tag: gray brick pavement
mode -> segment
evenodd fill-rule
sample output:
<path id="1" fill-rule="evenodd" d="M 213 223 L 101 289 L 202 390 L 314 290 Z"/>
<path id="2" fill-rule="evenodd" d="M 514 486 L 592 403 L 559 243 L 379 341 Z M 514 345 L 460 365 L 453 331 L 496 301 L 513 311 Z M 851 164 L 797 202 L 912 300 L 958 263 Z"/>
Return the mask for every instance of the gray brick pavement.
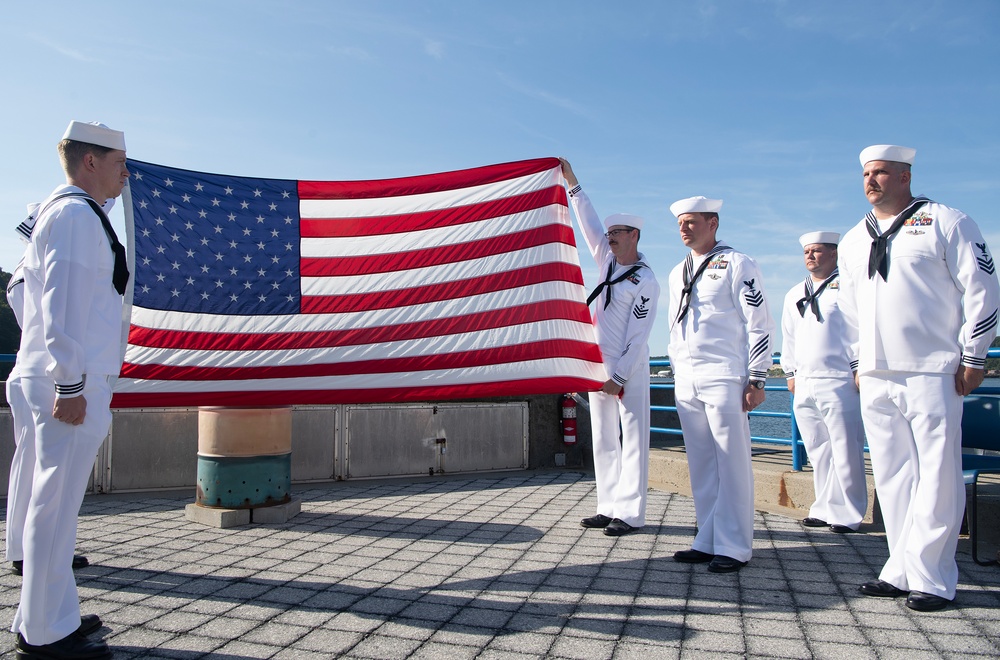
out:
<path id="1" fill-rule="evenodd" d="M 84 612 L 100 613 L 106 624 L 101 633 L 119 658 L 379 658 L 582 658 L 860 658 L 1000 657 L 1000 569 L 978 567 L 961 551 L 958 605 L 941 612 L 920 615 L 907 609 L 901 600 L 869 599 L 857 593 L 857 585 L 875 576 L 886 555 L 885 539 L 878 534 L 834 535 L 825 530 L 804 530 L 796 519 L 757 513 L 753 561 L 739 574 L 715 575 L 700 565 L 675 564 L 671 553 L 690 546 L 695 516 L 690 498 L 651 490 L 647 523 L 642 532 L 617 539 L 580 527 L 577 520 L 593 513 L 595 494 L 591 475 L 554 471 L 436 479 L 339 484 L 298 490 L 303 512 L 287 523 L 220 530 L 185 521 L 183 509 L 191 497 L 97 496 L 86 499 L 81 514 L 78 548 L 87 553 L 93 565 L 76 573 Z M 9 628 L 19 596 L 20 577 L 0 575 L 0 625 Z M 14 635 L 0 635 L 0 652 L 12 657 Z"/>

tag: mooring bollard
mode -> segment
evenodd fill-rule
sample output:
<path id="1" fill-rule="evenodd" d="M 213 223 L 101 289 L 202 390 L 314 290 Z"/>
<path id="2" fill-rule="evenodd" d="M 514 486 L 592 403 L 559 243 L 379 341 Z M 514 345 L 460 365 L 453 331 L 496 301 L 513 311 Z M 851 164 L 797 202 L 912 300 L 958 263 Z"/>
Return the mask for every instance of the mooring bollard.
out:
<path id="1" fill-rule="evenodd" d="M 256 522 L 283 522 L 300 511 L 300 502 L 291 499 L 291 407 L 253 408 L 217 407 L 200 407 L 199 414 L 196 503 L 185 508 L 188 519 L 218 527 L 227 527 Z"/>

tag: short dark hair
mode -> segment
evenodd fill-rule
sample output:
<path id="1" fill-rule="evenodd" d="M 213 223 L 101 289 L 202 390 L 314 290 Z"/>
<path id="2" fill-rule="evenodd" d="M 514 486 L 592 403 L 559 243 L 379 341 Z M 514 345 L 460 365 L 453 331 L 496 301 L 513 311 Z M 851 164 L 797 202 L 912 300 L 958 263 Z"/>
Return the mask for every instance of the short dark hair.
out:
<path id="1" fill-rule="evenodd" d="M 72 174 L 80 164 L 85 156 L 89 153 L 92 153 L 99 157 L 102 157 L 114 150 L 110 148 L 85 142 L 68 139 L 62 139 L 57 148 L 64 171 L 68 174 Z"/>

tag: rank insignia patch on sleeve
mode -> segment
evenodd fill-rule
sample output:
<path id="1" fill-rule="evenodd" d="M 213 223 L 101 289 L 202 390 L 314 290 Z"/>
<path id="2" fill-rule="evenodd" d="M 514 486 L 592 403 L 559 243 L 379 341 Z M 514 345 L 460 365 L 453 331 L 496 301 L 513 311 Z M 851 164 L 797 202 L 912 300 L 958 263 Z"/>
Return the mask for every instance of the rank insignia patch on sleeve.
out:
<path id="1" fill-rule="evenodd" d="M 979 252 L 976 256 L 979 269 L 991 276 L 995 273 L 995 265 L 993 260 L 987 249 L 987 245 L 984 241 L 983 243 L 974 243 Z"/>
<path id="2" fill-rule="evenodd" d="M 637 319 L 641 320 L 647 317 L 649 311 L 646 305 L 650 299 L 640 295 L 640 303 L 636 305 L 633 309 L 633 314 Z"/>
<path id="3" fill-rule="evenodd" d="M 750 279 L 752 280 L 742 282 L 748 287 L 748 291 L 744 293 L 744 297 L 748 305 L 755 307 L 759 307 L 764 301 L 763 294 L 755 289 L 755 279 Z"/>

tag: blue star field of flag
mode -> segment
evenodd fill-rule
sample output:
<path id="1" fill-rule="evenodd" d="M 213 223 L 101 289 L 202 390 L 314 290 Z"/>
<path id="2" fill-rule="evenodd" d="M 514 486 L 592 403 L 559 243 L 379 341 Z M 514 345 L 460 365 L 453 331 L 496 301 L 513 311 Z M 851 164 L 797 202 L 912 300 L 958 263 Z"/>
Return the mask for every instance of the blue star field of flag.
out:
<path id="1" fill-rule="evenodd" d="M 298 195 L 296 181 L 224 176 L 175 169 L 129 160 L 135 243 L 135 280 L 133 304 L 144 308 L 184 312 L 233 315 L 268 315 L 297 314 L 300 308 Z"/>

